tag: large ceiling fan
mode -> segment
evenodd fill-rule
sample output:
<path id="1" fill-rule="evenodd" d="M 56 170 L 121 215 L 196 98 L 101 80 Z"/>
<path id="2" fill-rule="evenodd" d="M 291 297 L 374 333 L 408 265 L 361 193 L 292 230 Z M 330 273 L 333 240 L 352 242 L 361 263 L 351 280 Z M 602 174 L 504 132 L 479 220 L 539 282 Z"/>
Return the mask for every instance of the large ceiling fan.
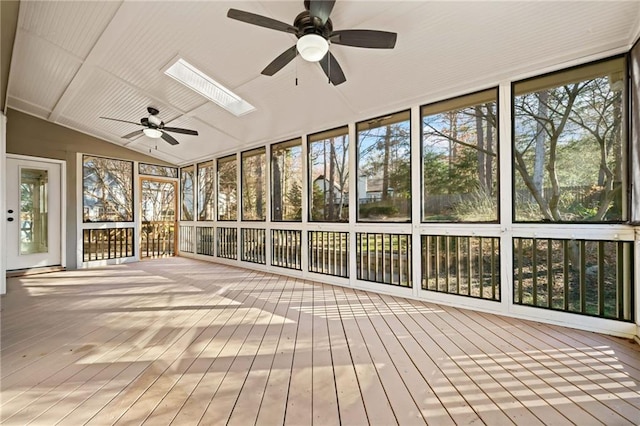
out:
<path id="1" fill-rule="evenodd" d="M 126 135 L 122 136 L 122 138 L 129 139 L 142 134 L 152 138 L 161 138 L 172 145 L 177 145 L 179 142 L 166 132 L 171 132 L 197 136 L 198 132 L 194 130 L 172 127 L 166 127 L 163 121 L 158 116 L 159 110 L 153 107 L 148 107 L 147 110 L 150 116 L 141 118 L 140 123 L 124 120 L 106 117 L 99 117 L 102 119 L 128 123 L 144 127 L 143 129 L 137 130 Z"/>
<path id="2" fill-rule="evenodd" d="M 292 25 L 263 16 L 235 9 L 229 9 L 227 16 L 233 19 L 275 30 L 294 34 L 298 39 L 297 44 L 286 50 L 274 60 L 262 71 L 263 75 L 272 76 L 295 58 L 298 51 L 305 60 L 319 63 L 332 84 L 339 85 L 346 81 L 345 75 L 332 53 L 328 51 L 329 43 L 334 44 L 365 48 L 392 49 L 395 45 L 397 37 L 396 33 L 375 30 L 357 29 L 333 31 L 333 25 L 329 16 L 335 4 L 335 0 L 305 0 L 304 5 L 306 10 L 300 13 L 295 19 Z"/>

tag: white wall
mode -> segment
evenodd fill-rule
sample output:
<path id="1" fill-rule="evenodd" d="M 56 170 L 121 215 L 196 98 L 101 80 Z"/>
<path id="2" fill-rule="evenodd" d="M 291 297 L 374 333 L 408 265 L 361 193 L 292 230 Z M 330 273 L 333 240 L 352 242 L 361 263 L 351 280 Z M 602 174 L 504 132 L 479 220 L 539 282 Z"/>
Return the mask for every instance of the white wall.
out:
<path id="1" fill-rule="evenodd" d="M 6 240 L 6 156 L 6 116 L 0 112 L 0 243 L 2 247 L 6 247 L 5 238 Z M 3 248 L 0 252 L 0 294 L 6 294 L 6 250 Z"/>

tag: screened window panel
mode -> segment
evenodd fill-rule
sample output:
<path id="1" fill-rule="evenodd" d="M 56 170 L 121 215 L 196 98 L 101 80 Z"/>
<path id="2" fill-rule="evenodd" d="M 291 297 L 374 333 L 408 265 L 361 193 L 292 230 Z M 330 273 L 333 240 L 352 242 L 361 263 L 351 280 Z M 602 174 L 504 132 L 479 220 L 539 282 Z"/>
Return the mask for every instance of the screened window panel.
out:
<path id="1" fill-rule="evenodd" d="M 635 223 L 640 223 L 640 40 L 635 43 L 630 53 L 631 87 L 631 105 L 632 111 L 630 140 L 632 145 L 631 150 L 632 154 L 631 165 L 632 192 L 631 199 L 631 220 Z"/>
<path id="2" fill-rule="evenodd" d="M 83 159 L 83 222 L 133 222 L 133 162 L 85 155 Z"/>
<path id="3" fill-rule="evenodd" d="M 194 220 L 194 166 L 180 168 L 181 197 L 181 220 L 186 221 L 190 221 Z"/>
<path id="4" fill-rule="evenodd" d="M 176 167 L 164 166 L 157 165 L 144 163 L 139 163 L 139 175 L 147 175 L 161 177 L 178 178 L 178 170 Z"/>
<path id="5" fill-rule="evenodd" d="M 271 183 L 272 217 L 272 221 L 301 221 L 302 217 L 302 148 L 300 139 L 299 139 L 272 145 L 271 150 Z"/>
<path id="6" fill-rule="evenodd" d="M 424 222 L 494 222 L 498 220 L 498 185 L 497 170 L 498 166 L 497 113 L 497 88 L 425 106 L 422 109 L 422 217 Z"/>
<path id="7" fill-rule="evenodd" d="M 266 151 L 264 147 L 254 150 L 242 153 L 242 220 L 253 221 L 264 221 L 266 218 L 266 170 Z"/>
<path id="8" fill-rule="evenodd" d="M 628 145 L 624 129 L 626 113 L 626 62 L 624 58 L 617 58 L 513 84 L 514 86 L 514 138 L 513 161 L 514 185 L 514 220 L 518 222 L 618 222 L 627 220 L 626 194 L 627 190 L 627 155 Z"/>
<path id="9" fill-rule="evenodd" d="M 237 166 L 236 155 L 232 155 L 217 160 L 217 200 L 218 220 L 225 221 L 232 221 L 237 219 Z"/>
<path id="10" fill-rule="evenodd" d="M 215 205 L 214 190 L 215 180 L 214 165 L 213 161 L 208 161 L 210 162 L 201 163 L 197 165 L 198 181 L 198 220 L 203 221 L 211 221 L 215 219 Z"/>
<path id="11" fill-rule="evenodd" d="M 348 180 L 349 176 L 348 139 L 348 127 L 341 128 L 309 136 L 308 152 L 309 168 L 309 220 L 323 222 L 349 222 L 349 191 Z"/>
<path id="12" fill-rule="evenodd" d="M 411 167 L 410 160 L 411 156 L 410 137 L 410 112 L 406 111 L 356 124 L 358 149 L 357 172 L 358 221 L 365 222 L 407 222 L 411 220 Z"/>

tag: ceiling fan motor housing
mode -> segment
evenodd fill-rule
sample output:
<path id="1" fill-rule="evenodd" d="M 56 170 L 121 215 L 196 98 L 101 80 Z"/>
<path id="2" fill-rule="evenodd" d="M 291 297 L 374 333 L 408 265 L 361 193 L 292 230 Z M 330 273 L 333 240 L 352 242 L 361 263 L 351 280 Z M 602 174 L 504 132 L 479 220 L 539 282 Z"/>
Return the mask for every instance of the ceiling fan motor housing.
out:
<path id="1" fill-rule="evenodd" d="M 328 40 L 333 30 L 331 19 L 328 18 L 324 26 L 319 18 L 311 16 L 309 11 L 305 10 L 296 17 L 294 21 L 294 25 L 298 30 L 296 37 L 300 38 L 305 35 L 310 34 L 316 34 L 321 36 Z"/>

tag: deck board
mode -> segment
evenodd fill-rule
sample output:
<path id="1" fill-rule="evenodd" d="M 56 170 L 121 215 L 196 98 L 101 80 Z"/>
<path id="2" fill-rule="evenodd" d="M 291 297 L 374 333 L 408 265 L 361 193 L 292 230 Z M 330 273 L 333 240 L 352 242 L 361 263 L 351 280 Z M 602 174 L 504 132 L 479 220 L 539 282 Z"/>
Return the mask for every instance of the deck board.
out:
<path id="1" fill-rule="evenodd" d="M 94 269 L 9 278 L 7 295 L 2 298 L 1 372 L 2 424 L 120 425 L 139 424 L 157 425 L 278 424 L 304 425 L 425 424 L 637 424 L 640 417 L 640 346 L 625 339 L 372 293 L 183 258 L 171 258 Z"/>

